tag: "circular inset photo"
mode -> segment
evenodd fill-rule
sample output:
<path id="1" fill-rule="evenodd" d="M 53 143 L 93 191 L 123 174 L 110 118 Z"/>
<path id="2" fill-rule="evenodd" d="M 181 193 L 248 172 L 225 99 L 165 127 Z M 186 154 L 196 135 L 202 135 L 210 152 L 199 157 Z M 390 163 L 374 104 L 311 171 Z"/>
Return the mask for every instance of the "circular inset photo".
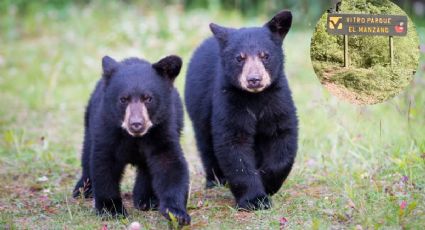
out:
<path id="1" fill-rule="evenodd" d="M 382 102 L 395 96 L 409 85 L 417 69 L 419 57 L 419 39 L 414 24 L 403 10 L 389 0 L 335 0 L 331 8 L 322 16 L 317 24 L 311 43 L 311 58 L 314 70 L 323 86 L 332 94 L 342 99 L 355 104 L 374 104 Z"/>

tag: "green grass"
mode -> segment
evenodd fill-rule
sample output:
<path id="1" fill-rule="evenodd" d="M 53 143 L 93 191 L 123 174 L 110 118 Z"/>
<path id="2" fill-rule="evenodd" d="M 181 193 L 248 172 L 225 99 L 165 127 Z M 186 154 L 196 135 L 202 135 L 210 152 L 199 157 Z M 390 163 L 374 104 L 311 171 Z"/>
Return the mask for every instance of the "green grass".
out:
<path id="1" fill-rule="evenodd" d="M 172 53 L 181 55 L 185 62 L 184 68 L 175 85 L 182 92 L 186 69 L 191 53 L 202 40 L 210 35 L 208 23 L 212 21 L 231 26 L 263 25 L 269 16 L 263 15 L 254 19 L 244 18 L 233 12 L 181 11 L 180 7 L 166 7 L 157 11 L 115 3 L 104 5 L 95 2 L 83 8 L 70 6 L 60 10 L 48 9 L 17 17 L 12 10 L 0 17 L 0 45 L 0 197 L 0 228 L 51 229 L 99 229 L 106 224 L 111 229 L 122 229 L 134 221 L 139 221 L 145 229 L 164 229 L 170 225 L 156 212 L 139 212 L 128 202 L 129 219 L 101 219 L 94 214 L 91 201 L 71 199 L 71 191 L 81 170 L 79 160 L 82 139 L 84 106 L 101 71 L 100 62 L 102 56 L 108 54 L 117 59 L 135 55 L 153 61 Z M 420 71 L 404 93 L 385 103 L 366 107 L 355 106 L 338 100 L 324 90 L 315 76 L 309 60 L 309 38 L 312 32 L 294 29 L 285 40 L 286 70 L 298 110 L 300 125 L 299 151 L 293 171 L 278 194 L 273 197 L 274 206 L 271 210 L 252 212 L 239 212 L 234 209 L 234 201 L 228 189 L 222 187 L 205 192 L 202 168 L 197 154 L 190 121 L 186 118 L 186 124 L 181 142 L 191 170 L 191 190 L 188 206 L 193 229 L 279 229 L 281 218 L 286 218 L 288 228 L 297 229 L 362 228 L 396 228 L 419 229 L 425 225 L 425 109 L 424 72 Z M 126 201 L 129 201 L 135 169 L 128 167 L 122 189 Z M 399 206 L 402 202 L 408 203 L 404 209 Z"/>
<path id="2" fill-rule="evenodd" d="M 345 68 L 333 63 L 318 63 L 314 62 L 312 66 L 327 66 L 324 68 L 315 68 L 316 74 L 321 76 L 320 79 L 323 84 L 330 83 L 341 85 L 357 95 L 359 100 L 366 100 L 371 99 L 375 103 L 381 102 L 393 97 L 406 88 L 410 83 L 413 78 L 413 72 L 405 69 L 399 69 L 395 68 L 393 69 L 376 65 L 369 69 L 367 69 L 352 67 Z"/>

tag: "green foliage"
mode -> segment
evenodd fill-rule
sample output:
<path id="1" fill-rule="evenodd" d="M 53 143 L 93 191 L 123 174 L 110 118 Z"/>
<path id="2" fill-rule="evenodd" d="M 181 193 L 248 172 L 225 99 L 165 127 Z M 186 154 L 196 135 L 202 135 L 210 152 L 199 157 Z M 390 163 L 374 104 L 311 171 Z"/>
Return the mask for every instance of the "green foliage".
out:
<path id="1" fill-rule="evenodd" d="M 383 101 L 391 97 L 395 96 L 396 93 L 402 90 L 409 84 L 412 79 L 412 73 L 401 72 L 394 69 L 389 71 L 387 67 L 376 65 L 369 69 L 356 69 L 350 68 L 346 70 L 336 73 L 329 81 L 342 85 L 356 92 L 360 95 L 370 96 L 374 97 L 378 101 Z"/>
<path id="2" fill-rule="evenodd" d="M 177 5 L 189 10 L 196 9 L 207 9 L 211 11 L 239 11 L 243 15 L 249 17 L 261 15 L 272 15 L 283 9 L 290 9 L 294 10 L 294 23 L 300 26 L 304 26 L 313 22 L 323 13 L 325 9 L 329 7 L 329 0 L 288 0 L 284 1 L 278 0 L 270 0 L 266 1 L 260 0 L 180 0 L 159 0 L 155 1 L 133 0 L 119 1 L 129 6 L 137 5 L 143 8 L 157 8 L 159 13 L 166 5 Z M 62 10 L 71 5 L 89 6 L 89 5 L 102 3 L 103 4 L 109 2 L 106 0 L 43 0 L 39 1 L 23 0 L 5 0 L 0 3 L 0 13 L 5 13 L 11 10 L 18 11 L 19 14 L 31 14 L 38 11 L 48 9 L 53 9 Z"/>
<path id="3" fill-rule="evenodd" d="M 389 38 L 384 36 L 349 36 L 348 47 L 350 66 L 358 69 L 343 69 L 339 68 L 335 73 L 335 64 L 343 65 L 343 36 L 332 35 L 327 33 L 326 26 L 327 14 L 324 14 L 319 21 L 312 39 L 311 50 L 311 55 L 312 61 L 319 78 L 323 82 L 329 81 L 340 84 L 352 91 L 359 94 L 357 98 L 361 98 L 365 95 L 372 98 L 375 103 L 391 97 L 395 95 L 408 85 L 418 65 L 419 53 L 418 47 L 419 41 L 415 26 L 409 18 L 408 25 L 408 34 L 404 37 L 394 37 L 394 49 L 395 59 L 393 67 L 390 67 Z M 342 5 L 342 12 L 347 13 L 384 14 L 402 15 L 406 14 L 399 7 L 387 0 L 345 0 Z"/>
<path id="4" fill-rule="evenodd" d="M 334 62 L 339 63 L 343 62 L 343 43 L 339 36 L 332 36 L 327 33 L 326 28 L 326 24 L 321 22 L 326 21 L 327 15 L 328 14 L 324 14 L 319 21 L 316 27 L 316 30 L 312 38 L 311 49 L 311 53 L 312 57 L 314 57 L 313 61 Z"/>

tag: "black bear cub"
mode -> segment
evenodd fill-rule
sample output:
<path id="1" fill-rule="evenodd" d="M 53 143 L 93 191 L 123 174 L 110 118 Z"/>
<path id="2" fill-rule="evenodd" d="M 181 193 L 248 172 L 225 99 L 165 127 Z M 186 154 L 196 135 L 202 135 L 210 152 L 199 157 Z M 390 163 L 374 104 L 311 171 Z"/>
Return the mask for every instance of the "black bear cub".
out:
<path id="1" fill-rule="evenodd" d="M 271 201 L 269 197 L 278 191 L 291 170 L 297 152 L 298 122 L 296 111 L 283 67 L 284 57 L 282 48 L 283 40 L 291 27 L 292 15 L 290 11 L 281 11 L 262 27 L 243 28 L 239 29 L 227 28 L 210 23 L 210 28 L 214 36 L 203 42 L 193 55 L 188 70 L 185 89 L 185 100 L 188 112 L 193 124 L 198 147 L 206 174 L 207 187 L 211 187 L 218 183 L 228 183 L 237 203 L 238 208 L 247 210 L 266 209 L 271 207 Z"/>
<path id="2" fill-rule="evenodd" d="M 102 61 L 103 75 L 89 101 L 85 115 L 85 130 L 82 159 L 82 176 L 76 185 L 73 193 L 74 197 L 83 196 L 87 197 L 94 196 L 96 209 L 98 214 L 127 215 L 120 194 L 120 183 L 125 166 L 131 164 L 137 166 L 137 174 L 133 192 L 133 199 L 135 207 L 142 210 L 158 209 L 166 218 L 171 219 L 169 212 L 182 224 L 190 224 L 190 217 L 186 211 L 186 207 L 189 183 L 189 176 L 187 164 L 182 152 L 179 140 L 183 122 L 183 110 L 181 101 L 177 91 L 172 84 L 180 71 L 182 62 L 178 56 L 168 56 L 153 64 L 141 59 L 131 58 L 118 62 L 106 55 Z"/>

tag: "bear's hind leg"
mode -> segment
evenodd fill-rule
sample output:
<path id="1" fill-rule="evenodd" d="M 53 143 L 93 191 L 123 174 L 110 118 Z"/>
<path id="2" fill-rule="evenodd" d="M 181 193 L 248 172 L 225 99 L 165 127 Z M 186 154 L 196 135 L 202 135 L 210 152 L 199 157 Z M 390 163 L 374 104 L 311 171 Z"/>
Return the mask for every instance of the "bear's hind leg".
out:
<path id="1" fill-rule="evenodd" d="M 84 198 L 88 198 L 92 197 L 92 184 L 90 180 L 90 142 L 88 130 L 86 127 L 84 138 L 82 154 L 82 175 L 81 177 L 75 186 L 74 190 L 73 191 L 73 197 L 76 198 L 80 197 L 82 192 L 84 197 Z"/>
<path id="2" fill-rule="evenodd" d="M 211 130 L 208 126 L 203 128 L 195 125 L 194 124 L 196 137 L 197 145 L 199 149 L 202 162 L 206 175 L 206 188 L 212 188 L 218 185 L 224 185 L 226 182 L 226 180 L 223 173 L 219 166 L 217 159 L 214 153 L 212 139 L 211 133 L 210 135 Z"/>
<path id="3" fill-rule="evenodd" d="M 89 178 L 85 177 L 81 177 L 75 186 L 75 187 L 72 194 L 74 198 L 78 198 L 82 196 L 85 198 L 91 198 L 92 196 L 92 187 Z"/>

